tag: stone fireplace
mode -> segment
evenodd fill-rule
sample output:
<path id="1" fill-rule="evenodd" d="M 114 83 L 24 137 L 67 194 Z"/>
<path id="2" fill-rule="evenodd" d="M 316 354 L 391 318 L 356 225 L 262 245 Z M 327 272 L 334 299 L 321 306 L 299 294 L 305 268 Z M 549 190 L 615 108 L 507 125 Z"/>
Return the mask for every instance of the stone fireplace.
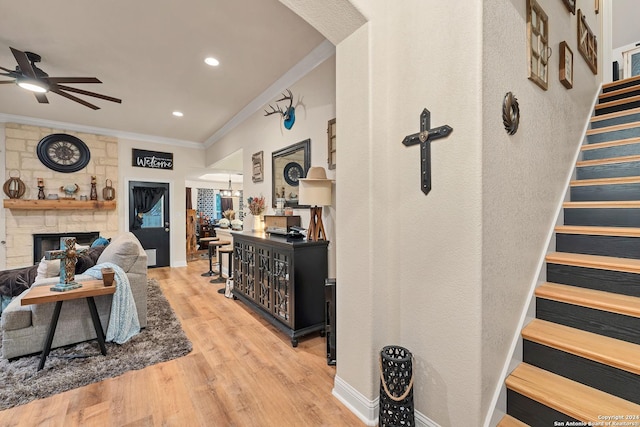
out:
<path id="1" fill-rule="evenodd" d="M 33 235 L 33 252 L 34 256 L 33 260 L 34 264 L 39 262 L 47 251 L 60 249 L 60 239 L 64 237 L 76 237 L 76 245 L 80 245 L 89 246 L 94 240 L 98 238 L 100 234 L 97 230 L 93 232 L 78 232 L 58 233 L 36 234 Z"/>

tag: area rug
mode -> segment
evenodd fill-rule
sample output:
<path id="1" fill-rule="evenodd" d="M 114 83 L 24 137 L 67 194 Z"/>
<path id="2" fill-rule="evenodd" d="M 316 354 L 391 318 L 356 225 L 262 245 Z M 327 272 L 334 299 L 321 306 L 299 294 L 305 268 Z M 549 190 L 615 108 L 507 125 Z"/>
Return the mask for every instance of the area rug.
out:
<path id="1" fill-rule="evenodd" d="M 192 344 L 186 336 L 170 305 L 163 294 L 156 280 L 148 279 L 148 325 L 141 332 L 123 345 L 107 343 L 107 356 L 101 355 L 97 341 L 86 342 L 67 347 L 55 349 L 50 352 L 43 370 L 37 371 L 40 355 L 26 356 L 10 362 L 0 357 L 0 410 L 6 409 L 75 388 L 117 376 L 131 370 L 137 370 L 161 362 L 177 358 L 187 354 L 192 350 Z M 76 357 L 80 354 L 91 355 L 90 357 Z"/>

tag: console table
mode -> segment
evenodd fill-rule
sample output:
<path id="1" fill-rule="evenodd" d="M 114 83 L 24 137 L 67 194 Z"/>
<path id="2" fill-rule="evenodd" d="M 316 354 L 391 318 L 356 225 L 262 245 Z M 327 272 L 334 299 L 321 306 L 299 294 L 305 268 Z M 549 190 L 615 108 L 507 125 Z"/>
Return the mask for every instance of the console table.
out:
<path id="1" fill-rule="evenodd" d="M 271 236 L 261 233 L 252 233 L 247 231 L 234 233 L 234 286 L 233 295 L 261 315 L 273 325 L 290 337 L 292 346 L 297 347 L 299 337 L 318 331 L 324 336 L 324 282 L 328 275 L 328 241 L 309 242 L 305 240 L 295 241 L 288 241 L 286 237 Z"/>

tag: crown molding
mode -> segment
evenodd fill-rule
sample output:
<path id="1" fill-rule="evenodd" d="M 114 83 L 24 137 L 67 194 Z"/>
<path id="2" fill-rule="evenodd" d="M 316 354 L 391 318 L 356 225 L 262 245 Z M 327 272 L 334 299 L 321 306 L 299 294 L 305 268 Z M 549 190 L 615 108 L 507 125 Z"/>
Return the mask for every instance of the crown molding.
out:
<path id="1" fill-rule="evenodd" d="M 128 132 L 111 129 L 88 126 L 70 123 L 47 120 L 24 116 L 12 115 L 0 113 L 0 123 L 14 123 L 58 129 L 116 137 L 120 139 L 128 139 L 156 143 L 173 146 L 178 146 L 187 148 L 204 149 L 204 145 L 200 143 L 196 142 L 135 133 Z"/>
<path id="2" fill-rule="evenodd" d="M 241 110 L 204 142 L 205 147 L 209 147 L 229 133 L 232 130 L 246 120 L 255 113 L 260 110 L 288 87 L 296 82 L 306 75 L 329 58 L 335 55 L 336 48 L 330 41 L 326 40 L 315 48 L 304 58 L 290 69 L 263 92 Z"/>

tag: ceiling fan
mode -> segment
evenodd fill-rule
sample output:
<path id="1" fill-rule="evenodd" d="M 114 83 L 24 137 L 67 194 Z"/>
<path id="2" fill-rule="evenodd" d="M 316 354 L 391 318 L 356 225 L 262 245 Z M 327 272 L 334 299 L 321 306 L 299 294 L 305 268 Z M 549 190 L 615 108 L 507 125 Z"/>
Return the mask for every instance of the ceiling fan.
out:
<path id="1" fill-rule="evenodd" d="M 1 80 L 0 84 L 7 84 L 14 83 L 23 88 L 32 91 L 39 103 L 49 103 L 45 92 L 52 92 L 90 108 L 96 110 L 101 108 L 66 92 L 73 92 L 79 94 L 98 98 L 121 104 L 122 100 L 93 92 L 87 91 L 64 85 L 63 83 L 103 83 L 95 77 L 49 77 L 47 73 L 40 69 L 35 64 L 41 61 L 40 55 L 30 52 L 24 52 L 11 47 L 10 48 L 18 64 L 14 70 L 6 68 L 0 66 L 0 70 L 6 71 L 4 73 L 0 72 L 0 76 L 7 76 L 15 80 Z"/>

